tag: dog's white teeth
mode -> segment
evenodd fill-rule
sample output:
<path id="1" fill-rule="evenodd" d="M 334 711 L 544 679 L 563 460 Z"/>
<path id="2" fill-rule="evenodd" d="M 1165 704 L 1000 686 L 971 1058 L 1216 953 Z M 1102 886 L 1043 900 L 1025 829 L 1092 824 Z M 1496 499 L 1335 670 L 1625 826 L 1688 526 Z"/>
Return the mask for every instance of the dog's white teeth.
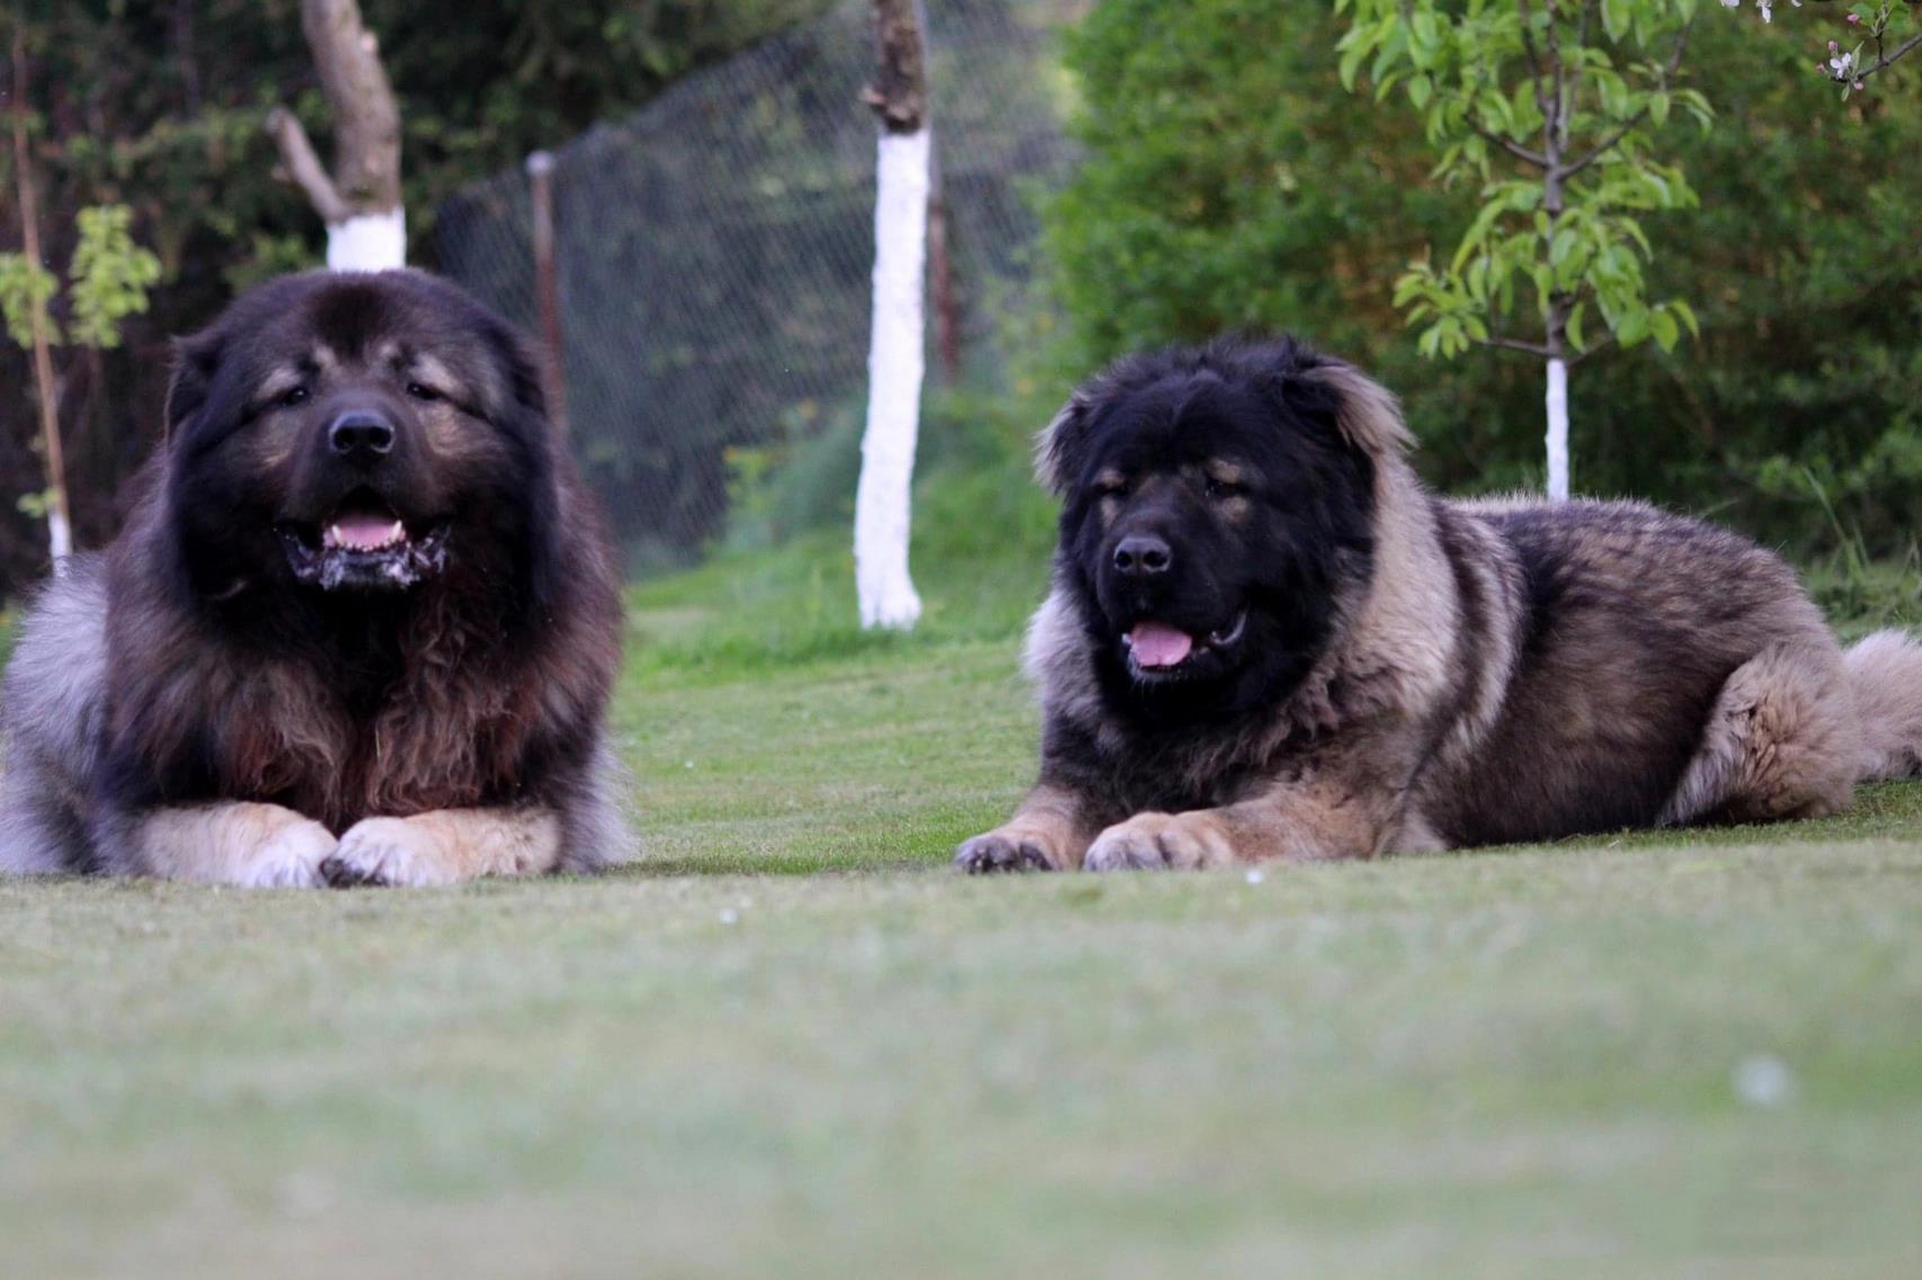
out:
<path id="1" fill-rule="evenodd" d="M 323 530 L 322 539 L 323 547 L 327 549 L 345 548 L 361 552 L 381 551 L 397 546 L 406 540 L 405 527 L 397 518 L 385 527 L 368 528 L 363 525 L 351 525 L 344 530 L 340 524 L 330 524 Z"/>

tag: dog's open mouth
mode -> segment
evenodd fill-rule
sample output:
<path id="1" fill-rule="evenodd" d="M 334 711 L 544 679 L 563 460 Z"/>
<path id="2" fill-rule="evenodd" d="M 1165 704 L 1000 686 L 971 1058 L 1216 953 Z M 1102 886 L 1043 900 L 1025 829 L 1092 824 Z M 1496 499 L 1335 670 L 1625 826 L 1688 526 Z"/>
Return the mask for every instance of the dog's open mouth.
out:
<path id="1" fill-rule="evenodd" d="M 1137 679 L 1154 680 L 1179 677 L 1193 671 L 1207 656 L 1230 650 L 1241 641 L 1246 631 L 1248 612 L 1245 607 L 1223 626 L 1198 635 L 1159 621 L 1139 621 L 1121 638 L 1131 672 Z"/>
<path id="2" fill-rule="evenodd" d="M 296 580 L 329 591 L 344 589 L 404 590 L 439 572 L 446 558 L 446 523 L 426 522 L 411 526 L 377 495 L 364 490 L 349 495 L 325 521 L 315 526 L 284 522 L 277 529 Z"/>

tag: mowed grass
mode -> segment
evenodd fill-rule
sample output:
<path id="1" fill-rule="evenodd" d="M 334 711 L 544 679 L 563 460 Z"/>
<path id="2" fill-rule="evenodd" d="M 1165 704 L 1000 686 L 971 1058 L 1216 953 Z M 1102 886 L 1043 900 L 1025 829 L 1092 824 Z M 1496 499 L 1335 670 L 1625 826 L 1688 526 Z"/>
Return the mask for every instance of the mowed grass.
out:
<path id="1" fill-rule="evenodd" d="M 1797 826 L 1621 837 L 1353 866 L 1269 868 L 1264 876 L 956 878 L 945 867 L 954 842 L 1001 819 L 1030 777 L 1036 722 L 1018 671 L 1019 620 L 1041 590 L 1039 554 L 924 556 L 927 625 L 914 638 L 863 638 L 852 628 L 849 571 L 838 537 L 717 564 L 634 592 L 632 658 L 615 717 L 636 781 L 647 859 L 600 880 L 483 884 L 437 892 L 247 893 L 148 883 L 0 883 L 0 1274 L 26 1276 L 1334 1275 L 1904 1276 L 1922 1264 L 1922 785 L 1867 788 L 1849 816 Z"/>

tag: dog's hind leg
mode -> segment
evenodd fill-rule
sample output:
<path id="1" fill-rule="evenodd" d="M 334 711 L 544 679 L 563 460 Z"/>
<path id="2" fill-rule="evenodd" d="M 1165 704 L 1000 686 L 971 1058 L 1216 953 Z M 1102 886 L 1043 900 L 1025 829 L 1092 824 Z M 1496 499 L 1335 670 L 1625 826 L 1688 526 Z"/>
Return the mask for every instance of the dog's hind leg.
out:
<path id="1" fill-rule="evenodd" d="M 1839 650 L 1830 642 L 1780 642 L 1736 669 L 1723 684 L 1707 718 L 1698 748 L 1657 821 L 1666 826 L 1704 821 L 1755 822 L 1830 815 L 1847 807 L 1863 761 L 1863 745 L 1855 704 Z"/>

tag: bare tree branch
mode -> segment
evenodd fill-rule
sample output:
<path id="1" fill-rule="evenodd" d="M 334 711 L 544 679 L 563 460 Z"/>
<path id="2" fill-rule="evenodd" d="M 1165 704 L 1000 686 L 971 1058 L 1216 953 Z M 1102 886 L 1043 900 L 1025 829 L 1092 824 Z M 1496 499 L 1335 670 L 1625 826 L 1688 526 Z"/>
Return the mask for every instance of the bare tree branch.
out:
<path id="1" fill-rule="evenodd" d="M 927 95 L 923 45 L 917 6 L 912 0 L 874 0 L 876 50 L 876 83 L 863 91 L 862 99 L 876 111 L 884 130 L 891 133 L 915 133 L 926 125 Z"/>
<path id="2" fill-rule="evenodd" d="M 334 167 L 329 177 L 299 122 L 285 108 L 276 108 L 266 120 L 290 177 L 300 185 L 324 220 L 333 225 L 363 213 L 384 213 L 400 208 L 401 129 L 398 104 L 380 61 L 377 39 L 365 26 L 356 0 L 301 0 L 302 28 L 312 53 L 333 121 Z"/>
<path id="3" fill-rule="evenodd" d="M 351 204 L 377 210 L 398 207 L 401 201 L 400 182 L 401 131 L 398 105 L 381 63 L 376 38 L 363 24 L 357 0 L 302 0 L 303 29 L 314 56 L 324 92 L 334 117 L 336 187 Z"/>
<path id="4" fill-rule="evenodd" d="M 306 132 L 292 112 L 276 106 L 269 113 L 265 126 L 276 143 L 287 178 L 299 186 L 325 223 L 343 222 L 352 212 L 339 194 L 318 157 Z"/>
<path id="5" fill-rule="evenodd" d="M 48 513 L 49 549 L 56 573 L 71 550 L 69 502 L 58 413 L 60 389 L 52 370 L 45 304 L 29 278 L 27 299 L 33 372 L 51 504 Z M 12 125 L 16 182 L 25 259 L 30 269 L 41 269 L 43 260 L 38 233 L 37 199 L 28 130 L 28 69 L 23 22 L 15 21 L 11 50 Z"/>
<path id="6" fill-rule="evenodd" d="M 1497 145 L 1511 154 L 1539 168 L 1547 168 L 1550 160 L 1544 155 L 1530 149 L 1504 136 L 1487 129 L 1470 121 L 1469 126 L 1476 134 L 1492 144 Z"/>
<path id="7" fill-rule="evenodd" d="M 1573 177 L 1600 159 L 1627 135 L 1647 118 L 1648 112 L 1644 109 L 1622 125 L 1580 158 L 1562 169 L 1562 177 Z"/>
<path id="8" fill-rule="evenodd" d="M 1610 332 L 1587 347 L 1568 361 L 1571 370 L 1577 367 L 1592 356 L 1613 347 L 1618 341 L 1614 333 Z"/>
<path id="9" fill-rule="evenodd" d="M 1547 345 L 1529 343 L 1502 337 L 1492 337 L 1485 339 L 1470 338 L 1479 346 L 1518 351 L 1542 359 L 1550 357 L 1553 353 Z"/>

